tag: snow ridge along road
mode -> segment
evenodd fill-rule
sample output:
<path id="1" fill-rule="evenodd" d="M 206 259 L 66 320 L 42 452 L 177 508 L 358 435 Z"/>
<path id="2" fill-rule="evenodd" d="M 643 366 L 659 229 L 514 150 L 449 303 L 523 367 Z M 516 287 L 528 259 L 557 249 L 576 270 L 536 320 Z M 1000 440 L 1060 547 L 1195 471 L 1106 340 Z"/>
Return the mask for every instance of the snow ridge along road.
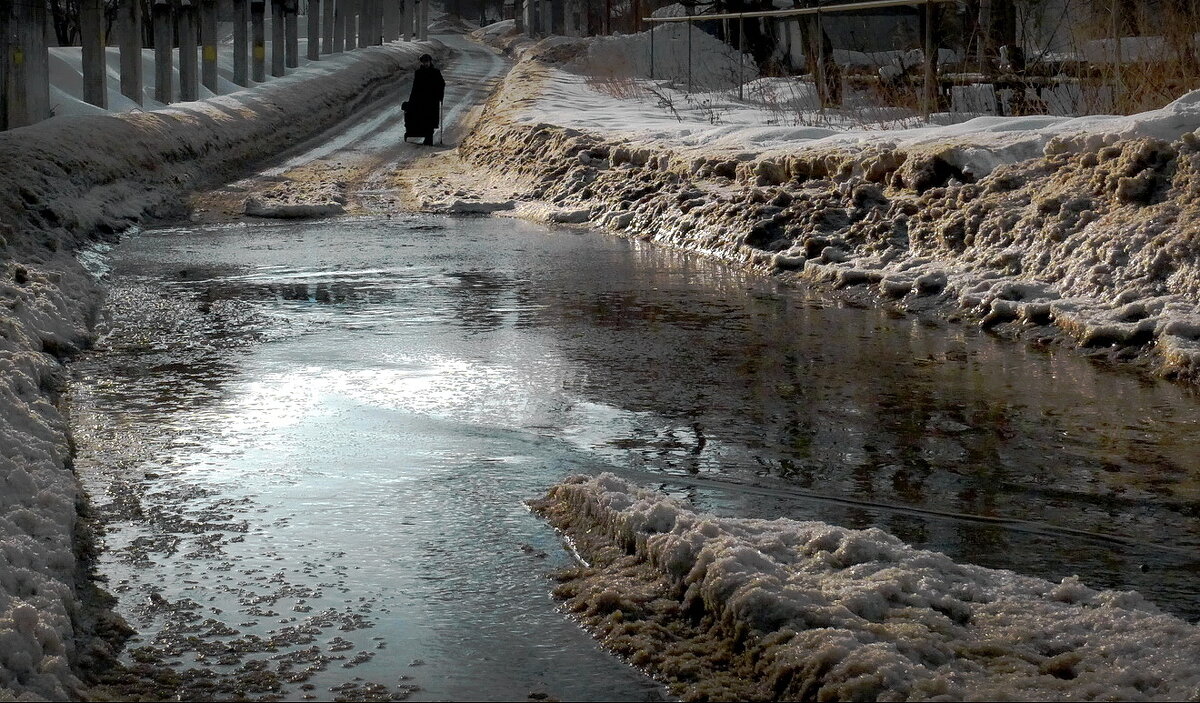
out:
<path id="1" fill-rule="evenodd" d="M 103 299 L 101 242 L 146 220 L 178 218 L 186 213 L 186 193 L 220 183 L 350 118 L 391 91 L 426 52 L 442 57 L 446 47 L 435 40 L 373 47 L 324 60 L 256 88 L 156 111 L 107 115 L 65 115 L 0 135 L 0 304 L 0 699 L 28 694 L 55 700 L 78 697 L 84 689 L 80 674 L 112 656 L 106 642 L 120 637 L 124 625 L 113 618 L 88 578 L 94 541 L 80 513 L 87 504 L 72 470 L 69 430 L 62 405 L 66 359 L 89 345 Z"/>

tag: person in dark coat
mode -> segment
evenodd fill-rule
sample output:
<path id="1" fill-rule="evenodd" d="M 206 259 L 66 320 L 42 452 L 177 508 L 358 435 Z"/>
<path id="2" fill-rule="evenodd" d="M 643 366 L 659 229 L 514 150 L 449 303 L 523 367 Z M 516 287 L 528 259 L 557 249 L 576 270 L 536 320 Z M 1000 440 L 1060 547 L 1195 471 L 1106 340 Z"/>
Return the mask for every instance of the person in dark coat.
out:
<path id="1" fill-rule="evenodd" d="M 423 137 L 425 145 L 433 145 L 432 134 L 439 127 L 440 111 L 440 104 L 443 100 L 445 83 L 441 74 L 433 65 L 432 55 L 425 54 L 420 57 L 420 65 L 414 75 L 411 92 L 408 101 L 402 104 L 402 108 L 405 112 L 405 140 L 411 137 Z"/>

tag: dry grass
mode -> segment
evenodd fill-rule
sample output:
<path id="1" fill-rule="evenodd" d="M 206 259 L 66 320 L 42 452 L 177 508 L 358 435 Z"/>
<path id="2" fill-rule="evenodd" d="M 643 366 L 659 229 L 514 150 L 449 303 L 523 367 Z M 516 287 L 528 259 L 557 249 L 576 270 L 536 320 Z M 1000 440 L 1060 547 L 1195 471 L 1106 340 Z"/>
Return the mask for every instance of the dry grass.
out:
<path id="1" fill-rule="evenodd" d="M 628 61 L 585 61 L 581 71 L 587 84 L 597 92 L 621 99 L 641 99 L 649 95 L 643 84 L 634 77 L 634 69 Z"/>

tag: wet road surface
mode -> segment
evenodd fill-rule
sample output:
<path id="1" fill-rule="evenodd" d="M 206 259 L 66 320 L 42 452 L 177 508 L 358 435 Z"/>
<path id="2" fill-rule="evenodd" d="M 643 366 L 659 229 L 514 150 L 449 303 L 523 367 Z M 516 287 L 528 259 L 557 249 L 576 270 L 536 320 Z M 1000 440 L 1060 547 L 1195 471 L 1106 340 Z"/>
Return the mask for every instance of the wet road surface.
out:
<path id="1" fill-rule="evenodd" d="M 505 220 L 406 216 L 281 225 L 232 225 L 150 231 L 130 237 L 111 253 L 111 330 L 97 351 L 78 363 L 72 399 L 80 473 L 108 532 L 102 566 L 122 612 L 140 632 L 128 659 L 215 671 L 241 694 L 392 696 L 416 700 L 556 698 L 642 700 L 662 695 L 656 684 L 607 655 L 553 607 L 547 573 L 571 561 L 552 532 L 522 504 L 568 474 L 609 470 L 725 515 L 819 519 L 854 527 L 875 526 L 963 561 L 1052 578 L 1078 573 L 1090 586 L 1136 588 L 1165 608 L 1193 620 L 1200 616 L 1195 584 L 1200 533 L 1200 467 L 1191 441 L 1200 425 L 1200 403 L 1179 387 L 1105 371 L 1072 354 L 1033 351 L 964 329 L 848 307 L 741 272 L 606 235 Z"/>

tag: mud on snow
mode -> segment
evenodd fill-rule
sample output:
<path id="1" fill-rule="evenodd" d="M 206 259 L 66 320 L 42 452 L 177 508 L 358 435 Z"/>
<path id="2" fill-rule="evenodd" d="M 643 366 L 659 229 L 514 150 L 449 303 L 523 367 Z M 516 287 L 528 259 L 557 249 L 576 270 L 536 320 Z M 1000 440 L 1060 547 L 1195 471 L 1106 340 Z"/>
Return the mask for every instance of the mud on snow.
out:
<path id="1" fill-rule="evenodd" d="M 1051 138 L 1040 158 L 1004 165 L 977 179 L 956 166 L 961 145 L 823 150 L 799 147 L 792 152 L 763 154 L 627 143 L 608 136 L 539 121 L 526 107 L 537 86 L 551 79 L 550 64 L 570 59 L 560 44 L 543 51 L 529 47 L 460 149 L 464 160 L 485 170 L 519 175 L 524 196 L 541 204 L 523 212 L 544 221 L 589 225 L 768 272 L 799 285 L 824 287 L 855 299 L 918 314 L 935 313 L 1042 344 L 1066 344 L 1094 357 L 1136 366 L 1191 385 L 1200 380 L 1200 218 L 1200 137 L 1190 131 L 1174 142 L 1148 138 L 1120 140 L 1114 133 Z"/>

